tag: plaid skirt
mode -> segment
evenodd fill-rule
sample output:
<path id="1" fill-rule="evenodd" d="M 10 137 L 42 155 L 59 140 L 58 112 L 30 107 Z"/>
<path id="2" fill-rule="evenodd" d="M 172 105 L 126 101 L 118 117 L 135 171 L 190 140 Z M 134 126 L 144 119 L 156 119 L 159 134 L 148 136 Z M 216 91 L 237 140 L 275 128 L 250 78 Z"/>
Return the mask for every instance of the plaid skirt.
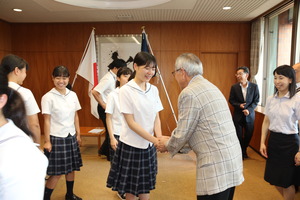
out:
<path id="1" fill-rule="evenodd" d="M 110 159 L 111 165 L 113 162 L 113 160 L 115 152 L 112 148 L 110 144 L 109 146 Z M 120 142 L 119 139 L 120 136 L 118 135 L 114 135 L 115 139 L 119 142 L 118 143 Z"/>
<path id="2" fill-rule="evenodd" d="M 157 158 L 156 149 L 154 146 L 150 146 L 146 149 L 141 149 L 130 146 L 120 141 L 116 150 L 111 168 L 108 176 L 107 183 L 107 187 L 112 188 L 113 191 L 117 191 L 122 194 L 125 193 L 129 193 L 135 195 L 150 193 L 150 189 L 151 190 L 155 189 L 157 170 Z"/>
<path id="3" fill-rule="evenodd" d="M 271 131 L 268 143 L 267 151 L 268 157 L 266 161 L 266 165 L 264 179 L 272 185 L 281 187 L 286 188 L 292 185 L 296 184 L 296 168 L 294 158 L 299 148 L 299 143 L 298 134 L 284 134 Z"/>
<path id="4" fill-rule="evenodd" d="M 51 152 L 45 152 L 45 154 L 48 158 L 49 160 L 49 164 L 47 170 L 47 175 L 62 175 L 67 174 L 73 171 L 80 171 L 80 167 L 82 166 L 82 161 L 79 146 L 76 138 L 76 134 L 72 137 L 69 133 L 69 136 L 64 138 L 60 137 L 50 136 L 50 140 L 52 145 L 52 149 Z"/>

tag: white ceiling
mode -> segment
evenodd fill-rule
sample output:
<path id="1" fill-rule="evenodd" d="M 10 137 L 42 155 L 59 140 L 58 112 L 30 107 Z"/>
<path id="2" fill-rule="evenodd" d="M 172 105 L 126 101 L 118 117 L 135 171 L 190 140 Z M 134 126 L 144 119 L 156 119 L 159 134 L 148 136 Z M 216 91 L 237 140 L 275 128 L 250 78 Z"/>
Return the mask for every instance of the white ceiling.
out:
<path id="1" fill-rule="evenodd" d="M 0 0 L 0 19 L 9 22 L 19 22 L 23 23 L 28 22 L 93 22 L 116 21 L 249 21 L 253 19 L 276 5 L 287 0 L 172 0 L 169 2 L 156 6 L 145 8 L 116 10 L 112 9 L 108 10 L 87 8 L 73 6 L 61 3 L 54 0 Z M 225 6 L 231 6 L 233 9 L 225 11 L 221 8 Z M 24 11 L 19 13 L 12 10 L 14 8 L 20 8 Z M 128 0 L 134 6 L 138 0 Z M 116 2 L 116 0 L 104 0 L 107 1 L 112 1 Z M 124 0 L 117 0 L 123 3 Z M 92 0 L 96 2 L 100 0 Z"/>

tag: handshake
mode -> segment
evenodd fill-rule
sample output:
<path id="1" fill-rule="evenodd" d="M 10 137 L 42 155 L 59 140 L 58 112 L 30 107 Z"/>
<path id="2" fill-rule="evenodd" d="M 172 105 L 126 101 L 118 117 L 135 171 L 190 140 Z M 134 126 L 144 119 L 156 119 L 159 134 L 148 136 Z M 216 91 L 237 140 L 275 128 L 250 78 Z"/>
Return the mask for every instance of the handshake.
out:
<path id="1" fill-rule="evenodd" d="M 167 142 L 170 138 L 169 136 L 162 136 L 157 138 L 157 142 L 155 143 L 154 144 L 157 150 L 162 153 L 167 152 L 166 144 Z"/>

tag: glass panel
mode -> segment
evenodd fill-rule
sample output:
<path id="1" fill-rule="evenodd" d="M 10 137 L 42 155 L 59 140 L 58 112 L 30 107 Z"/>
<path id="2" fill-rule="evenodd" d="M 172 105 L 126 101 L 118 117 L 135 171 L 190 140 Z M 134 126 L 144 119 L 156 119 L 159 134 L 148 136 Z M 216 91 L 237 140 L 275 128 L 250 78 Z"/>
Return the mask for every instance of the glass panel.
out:
<path id="1" fill-rule="evenodd" d="M 293 7 L 283 10 L 283 11 L 268 17 L 266 20 L 268 21 L 266 29 L 267 31 L 265 36 L 267 41 L 267 51 L 266 55 L 267 55 L 265 75 L 265 83 L 264 89 L 265 87 L 264 100 L 268 96 L 272 95 L 274 93 L 273 74 L 274 69 L 279 66 L 285 64 L 290 65 L 291 51 L 292 31 L 293 11 Z M 265 101 L 263 101 L 264 106 Z"/>

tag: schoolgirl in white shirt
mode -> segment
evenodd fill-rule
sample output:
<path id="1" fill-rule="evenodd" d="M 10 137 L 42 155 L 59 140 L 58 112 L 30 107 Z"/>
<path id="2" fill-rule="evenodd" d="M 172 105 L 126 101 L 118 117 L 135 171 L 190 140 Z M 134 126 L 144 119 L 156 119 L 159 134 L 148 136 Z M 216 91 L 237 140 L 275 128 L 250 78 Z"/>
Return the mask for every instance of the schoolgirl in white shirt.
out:
<path id="1" fill-rule="evenodd" d="M 161 125 L 158 112 L 163 109 L 159 96 L 158 89 L 149 83 L 150 79 L 154 76 L 157 66 L 155 57 L 149 53 L 143 52 L 139 52 L 134 59 L 135 78 L 122 87 L 119 92 L 120 110 L 123 115 L 125 120 L 122 124 L 120 139 L 109 174 L 106 186 L 120 193 L 126 193 L 126 200 L 134 200 L 137 195 L 140 200 L 148 200 L 150 197 L 150 191 L 156 188 L 155 187 L 157 170 L 157 158 L 155 145 L 159 143 L 157 137 L 161 137 Z"/>
<path id="2" fill-rule="evenodd" d="M 122 120 L 123 116 L 120 112 L 119 97 L 119 89 L 128 82 L 129 77 L 132 75 L 132 70 L 127 67 L 123 67 L 118 70 L 117 75 L 116 88 L 109 94 L 107 99 L 106 110 L 105 109 L 106 115 L 107 129 L 109 134 L 110 140 L 110 147 L 109 149 L 110 153 L 110 157 L 111 165 L 113 160 L 116 149 L 119 142 L 121 127 L 123 119 Z M 125 194 L 116 193 L 120 199 L 126 199 Z"/>
<path id="3" fill-rule="evenodd" d="M 275 92 L 273 96 L 268 97 L 265 109 L 265 117 L 262 126 L 262 130 L 260 151 L 263 156 L 267 158 L 264 179 L 272 185 L 274 185 L 281 194 L 285 200 L 294 199 L 295 195 L 295 189 L 294 184 L 296 184 L 296 168 L 295 164 L 299 165 L 300 163 L 295 162 L 295 158 L 299 153 L 298 119 L 300 121 L 300 97 L 299 93 L 296 94 L 295 72 L 293 68 L 287 65 L 283 65 L 276 68 L 273 73 L 274 77 Z M 270 131 L 267 147 L 265 144 L 268 133 Z"/>
<path id="4" fill-rule="evenodd" d="M 119 59 L 118 57 L 118 53 L 114 52 L 112 56 L 113 62 L 109 64 L 108 69 L 109 67 L 109 70 L 103 77 L 99 82 L 99 84 L 92 90 L 92 94 L 98 103 L 98 108 L 97 106 L 99 116 L 106 130 L 107 130 L 106 117 L 105 109 L 106 109 L 107 98 L 109 94 L 110 93 L 115 89 L 116 77 L 117 72 L 120 68 L 125 67 L 127 66 L 125 61 L 123 59 Z M 109 140 L 109 136 L 110 135 L 106 134 L 105 139 L 101 147 L 98 152 L 99 155 L 103 155 L 107 156 L 107 160 L 110 160 L 109 155 L 109 148 L 110 144 Z"/>
<path id="5" fill-rule="evenodd" d="M 43 199 L 45 178 L 48 163 L 47 159 L 28 136 L 31 136 L 32 132 L 28 129 L 26 119 L 26 112 L 23 100 L 20 94 L 13 89 L 8 87 L 7 75 L 0 70 L 0 78 L 0 200 L 15 200 L 22 199 L 39 200 Z"/>
<path id="6" fill-rule="evenodd" d="M 76 93 L 66 88 L 69 81 L 70 74 L 67 68 L 63 66 L 58 66 L 53 70 L 52 77 L 55 87 L 52 89 L 42 97 L 42 113 L 44 116 L 44 125 L 45 143 L 44 145 L 45 153 L 48 157 L 49 161 L 49 165 L 46 173 L 50 176 L 46 183 L 44 200 L 50 200 L 50 196 L 62 174 L 65 175 L 66 179 L 67 192 L 65 198 L 67 200 L 80 200 L 82 199 L 73 193 L 73 188 L 75 175 L 75 171 L 79 171 L 82 164 L 81 153 L 80 155 L 79 145 L 81 141 L 80 136 L 79 118 L 77 112 L 81 108 Z"/>
<path id="7" fill-rule="evenodd" d="M 40 126 L 38 116 L 38 112 L 39 114 L 40 110 L 33 94 L 30 90 L 21 86 L 27 75 L 26 73 L 29 67 L 28 63 L 23 59 L 15 55 L 11 54 L 9 54 L 2 59 L 0 68 L 2 68 L 6 71 L 9 83 L 9 87 L 14 89 L 18 91 L 20 94 L 24 102 L 26 111 L 26 116 L 28 123 L 29 128 L 32 133 L 32 138 L 35 143 L 39 145 L 40 143 L 41 132 L 40 131 Z"/>
<path id="8" fill-rule="evenodd" d="M 106 107 L 106 119 L 108 131 L 110 139 L 110 146 L 111 144 L 110 153 L 110 161 L 112 162 L 114 154 L 116 150 L 119 140 L 122 123 L 122 120 L 123 116 L 120 111 L 119 98 L 119 91 L 121 87 L 127 83 L 129 78 L 132 73 L 131 69 L 127 67 L 123 67 L 118 70 L 117 75 L 116 88 L 108 95 Z"/>

